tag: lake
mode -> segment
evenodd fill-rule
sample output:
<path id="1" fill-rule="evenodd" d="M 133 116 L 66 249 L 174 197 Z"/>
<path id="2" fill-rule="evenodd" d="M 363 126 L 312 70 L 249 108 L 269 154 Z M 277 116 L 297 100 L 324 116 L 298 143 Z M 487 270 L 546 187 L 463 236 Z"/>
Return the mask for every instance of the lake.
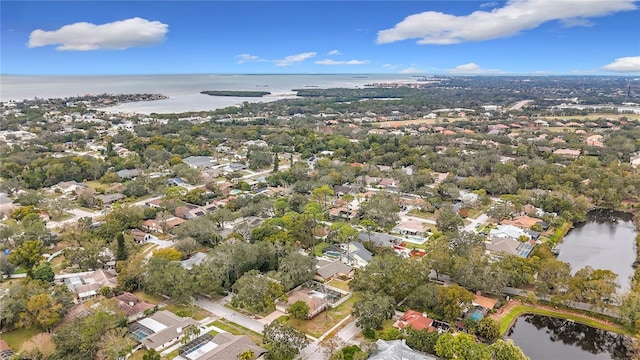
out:
<path id="1" fill-rule="evenodd" d="M 634 270 L 632 266 L 636 258 L 635 242 L 636 232 L 632 215 L 627 213 L 608 210 L 596 210 L 588 213 L 585 222 L 576 225 L 567 235 L 559 246 L 559 252 L 558 259 L 571 265 L 573 275 L 582 268 L 588 265 L 595 269 L 609 269 L 618 275 L 618 282 L 621 286 L 621 291 L 629 289 Z"/>
<path id="2" fill-rule="evenodd" d="M 505 337 L 513 340 L 531 360 L 551 360 L 555 359 L 562 360 L 616 360 L 628 359 L 623 340 L 623 336 L 566 320 L 537 315 L 523 315 L 518 318 Z"/>

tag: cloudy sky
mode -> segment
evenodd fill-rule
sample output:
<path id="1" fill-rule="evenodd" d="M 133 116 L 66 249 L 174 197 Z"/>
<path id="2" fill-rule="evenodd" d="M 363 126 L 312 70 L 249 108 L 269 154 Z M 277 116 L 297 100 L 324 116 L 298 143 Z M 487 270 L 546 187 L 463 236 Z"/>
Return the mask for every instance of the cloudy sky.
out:
<path id="1" fill-rule="evenodd" d="M 0 5 L 0 74 L 156 74 L 189 73 L 414 73 L 441 74 L 640 74 L 640 3 L 635 0 L 526 0 L 498 1 L 217 1 L 129 1 L 109 2 L 79 1 L 2 1 Z"/>

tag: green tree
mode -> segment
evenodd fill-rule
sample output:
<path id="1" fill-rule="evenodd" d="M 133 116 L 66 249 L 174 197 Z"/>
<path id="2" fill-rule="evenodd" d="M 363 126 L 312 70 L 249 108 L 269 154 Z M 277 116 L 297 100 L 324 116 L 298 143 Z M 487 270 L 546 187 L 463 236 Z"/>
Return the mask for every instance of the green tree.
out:
<path id="1" fill-rule="evenodd" d="M 164 248 L 162 249 L 158 249 L 154 251 L 152 257 L 155 258 L 160 258 L 165 259 L 171 261 L 178 261 L 182 259 L 182 255 L 179 251 L 174 248 Z"/>
<path id="2" fill-rule="evenodd" d="M 98 343 L 99 353 L 103 359 L 118 360 L 126 356 L 134 347 L 135 343 L 129 334 L 128 328 L 124 327 L 117 327 L 108 330 L 103 334 Z"/>
<path id="3" fill-rule="evenodd" d="M 609 304 L 615 299 L 618 286 L 617 279 L 618 275 L 609 270 L 594 269 L 587 265 L 585 268 L 578 270 L 574 276 L 569 281 L 569 296 L 576 301 L 588 303 L 600 308 Z"/>
<path id="4" fill-rule="evenodd" d="M 456 359 L 465 360 L 469 359 L 480 360 L 491 360 L 491 354 L 487 346 L 481 343 L 476 342 L 475 338 L 471 335 L 464 333 L 459 333 L 455 334 L 449 333 L 445 333 L 439 337 L 436 343 L 435 348 L 437 355 L 446 359 Z"/>
<path id="5" fill-rule="evenodd" d="M 263 332 L 265 344 L 271 347 L 266 356 L 270 360 L 290 360 L 299 354 L 300 350 L 307 346 L 308 342 L 305 334 L 286 324 L 276 321 L 274 321 L 265 326 Z"/>
<path id="6" fill-rule="evenodd" d="M 235 295 L 230 303 L 234 306 L 243 308 L 253 312 L 262 312 L 273 308 L 276 299 L 284 294 L 284 289 L 281 284 L 263 277 L 257 270 L 251 270 L 238 279 L 233 286 L 233 291 Z"/>
<path id="7" fill-rule="evenodd" d="M 41 261 L 39 265 L 37 266 L 33 272 L 33 278 L 36 279 L 42 280 L 50 283 L 54 281 L 55 275 L 51 266 L 49 262 L 45 261 Z"/>
<path id="8" fill-rule="evenodd" d="M 530 360 L 522 351 L 522 350 L 513 343 L 513 340 L 509 339 L 505 340 L 500 339 L 495 342 L 489 346 L 489 350 L 492 356 L 492 360 Z"/>
<path id="9" fill-rule="evenodd" d="M 619 310 L 622 322 L 629 328 L 634 331 L 640 328 L 640 294 L 633 291 L 628 293 L 622 297 L 622 302 Z"/>
<path id="10" fill-rule="evenodd" d="M 374 257 L 367 267 L 357 272 L 350 285 L 353 290 L 368 291 L 378 294 L 385 294 L 393 297 L 395 302 L 399 302 L 409 295 L 418 285 L 422 284 L 429 274 L 428 263 L 412 258 L 401 258 L 392 253 L 390 254 L 385 254 Z"/>
<path id="11" fill-rule="evenodd" d="M 295 251 L 296 252 L 291 252 L 279 260 L 279 265 L 276 277 L 280 280 L 286 291 L 292 289 L 300 285 L 310 281 L 314 278 L 316 271 L 315 265 L 317 261 L 313 257 L 307 256 Z"/>
<path id="12" fill-rule="evenodd" d="M 399 218 L 398 213 L 400 209 L 398 205 L 398 200 L 396 195 L 384 192 L 378 192 L 371 196 L 368 201 L 361 204 L 360 213 L 360 218 L 370 220 L 377 224 L 380 227 L 389 229 L 395 225 Z"/>
<path id="13" fill-rule="evenodd" d="M 27 240 L 21 245 L 13 249 L 8 256 L 8 260 L 15 265 L 24 268 L 29 276 L 33 277 L 33 267 L 42 260 L 43 247 L 42 242 L 35 240 Z"/>
<path id="14" fill-rule="evenodd" d="M 405 336 L 406 342 L 408 346 L 417 351 L 433 354 L 435 353 L 435 346 L 439 337 L 439 333 L 437 331 L 433 331 L 429 332 L 427 328 L 420 330 L 416 330 L 410 327 L 406 329 Z"/>
<path id="15" fill-rule="evenodd" d="M 457 231 L 464 223 L 464 219 L 455 213 L 449 207 L 445 207 L 436 213 L 436 225 L 439 230 L 445 233 L 449 233 Z"/>
<path id="16" fill-rule="evenodd" d="M 563 262 L 554 258 L 544 258 L 540 263 L 538 267 L 536 291 L 540 294 L 543 295 L 556 292 L 567 287 L 569 279 L 571 278 L 571 270 L 569 264 Z"/>
<path id="17" fill-rule="evenodd" d="M 323 185 L 323 186 L 313 189 L 311 193 L 311 200 L 316 201 L 322 205 L 322 211 L 327 212 L 330 201 L 335 195 L 334 191 L 327 185 Z"/>
<path id="18" fill-rule="evenodd" d="M 277 151 L 274 156 L 273 165 L 273 173 L 277 173 L 279 170 L 279 159 Z"/>
<path id="19" fill-rule="evenodd" d="M 483 338 L 490 342 L 494 341 L 500 337 L 500 327 L 498 322 L 493 319 L 488 317 L 483 317 L 479 322 L 476 330 L 478 335 Z"/>
<path id="20" fill-rule="evenodd" d="M 289 306 L 287 310 L 288 312 L 293 318 L 298 319 L 302 319 L 306 318 L 309 313 L 310 309 L 308 304 L 301 300 L 298 300 Z"/>
<path id="21" fill-rule="evenodd" d="M 363 294 L 362 298 L 354 304 L 353 314 L 357 319 L 357 325 L 366 330 L 372 330 L 377 329 L 381 326 L 383 321 L 391 318 L 395 313 L 395 302 L 392 296 L 377 294 L 367 292 Z"/>
<path id="22" fill-rule="evenodd" d="M 239 354 L 238 357 L 239 360 L 253 360 L 256 358 L 254 353 L 253 350 L 249 349 Z"/>
<path id="23" fill-rule="evenodd" d="M 62 304 L 57 303 L 53 296 L 46 293 L 31 296 L 27 303 L 25 312 L 20 313 L 21 322 L 24 327 L 28 327 L 33 325 L 37 325 L 49 332 L 53 326 L 60 321 L 60 311 L 62 308 Z"/>
<path id="24" fill-rule="evenodd" d="M 152 349 L 148 349 L 144 355 L 143 356 L 143 360 L 161 360 L 161 356 L 156 350 Z"/>
<path id="25" fill-rule="evenodd" d="M 438 288 L 438 293 L 437 297 L 438 301 L 438 307 L 445 320 L 446 321 L 451 323 L 461 316 L 462 316 L 464 309 L 471 306 L 474 296 L 471 292 L 458 285 L 452 285 L 450 286 L 443 286 Z"/>
<path id="26" fill-rule="evenodd" d="M 116 253 L 116 260 L 121 261 L 125 261 L 128 257 L 128 253 L 126 247 L 124 235 L 123 233 L 119 233 L 116 237 L 117 244 Z"/>

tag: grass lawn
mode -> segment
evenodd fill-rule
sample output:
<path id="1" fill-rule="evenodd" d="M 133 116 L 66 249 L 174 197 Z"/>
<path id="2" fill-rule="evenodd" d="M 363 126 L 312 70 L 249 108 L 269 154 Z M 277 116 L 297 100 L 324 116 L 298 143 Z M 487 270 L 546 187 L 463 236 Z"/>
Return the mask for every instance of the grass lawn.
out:
<path id="1" fill-rule="evenodd" d="M 344 281 L 337 279 L 333 279 L 326 284 L 328 285 L 342 290 L 349 291 L 350 291 L 349 286 L 349 281 Z"/>
<path id="2" fill-rule="evenodd" d="M 246 335 L 253 341 L 258 345 L 262 344 L 262 335 L 235 323 L 229 322 L 223 319 L 221 319 L 212 323 L 211 325 L 215 326 L 232 334 L 237 335 Z"/>
<path id="3" fill-rule="evenodd" d="M 1 334 L 0 337 L 1 340 L 5 340 L 14 351 L 19 351 L 23 343 L 27 341 L 36 335 L 44 331 L 36 327 L 30 328 L 22 328 L 16 329 L 6 333 Z"/>
<path id="4" fill-rule="evenodd" d="M 625 335 L 629 335 L 629 332 L 619 326 L 611 325 L 607 325 L 589 318 L 576 314 L 570 314 L 563 312 L 537 308 L 522 304 L 520 304 L 515 306 L 499 320 L 500 324 L 500 333 L 502 334 L 506 333 L 518 316 L 526 314 L 534 314 L 570 320 L 593 327 Z"/>
<path id="5" fill-rule="evenodd" d="M 323 250 L 329 246 L 330 246 L 330 244 L 326 242 L 320 242 L 320 243 L 314 246 L 314 250 L 313 250 L 316 257 L 322 257 L 323 255 L 322 250 Z"/>
<path id="6" fill-rule="evenodd" d="M 163 357 L 163 359 L 173 359 L 179 355 L 179 350 L 175 350 L 171 352 L 170 353 Z"/>
<path id="7" fill-rule="evenodd" d="M 127 359 L 130 360 L 142 360 L 144 355 L 146 354 L 146 350 L 137 350 Z"/>
<path id="8" fill-rule="evenodd" d="M 139 299 L 139 300 L 148 302 L 155 305 L 166 299 L 160 296 L 155 296 L 147 294 L 143 291 L 139 290 L 132 293 Z"/>
<path id="9" fill-rule="evenodd" d="M 201 320 L 211 315 L 211 313 L 203 309 L 196 306 L 179 306 L 175 304 L 172 303 L 163 308 L 163 310 L 167 310 L 177 315 L 185 317 L 191 317 L 196 320 Z"/>
<path id="10" fill-rule="evenodd" d="M 62 263 L 65 260 L 64 255 L 59 255 L 50 262 L 50 264 L 55 274 L 56 273 L 60 271 L 63 270 Z"/>
<path id="11" fill-rule="evenodd" d="M 286 319 L 286 323 L 299 330 L 314 337 L 318 338 L 337 324 L 348 315 L 352 313 L 353 306 L 355 302 L 361 296 L 358 294 L 354 294 L 351 298 L 344 303 L 334 309 L 330 309 L 319 314 L 310 320 Z"/>
<path id="12" fill-rule="evenodd" d="M 429 212 L 424 212 L 417 209 L 410 210 L 407 214 L 411 216 L 418 217 L 426 219 L 434 220 L 434 214 Z"/>

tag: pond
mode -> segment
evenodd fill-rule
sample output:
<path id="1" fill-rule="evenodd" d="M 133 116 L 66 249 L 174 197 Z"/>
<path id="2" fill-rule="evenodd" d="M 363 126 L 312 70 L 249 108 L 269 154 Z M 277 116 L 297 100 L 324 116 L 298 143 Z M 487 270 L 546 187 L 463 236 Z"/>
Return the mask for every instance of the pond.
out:
<path id="1" fill-rule="evenodd" d="M 636 231 L 631 214 L 608 210 L 595 210 L 587 214 L 586 221 L 575 226 L 567 235 L 559 246 L 559 252 L 558 259 L 571 265 L 572 274 L 588 265 L 595 269 L 609 269 L 618 275 L 618 281 L 623 291 L 630 287 L 630 280 L 633 275 L 634 270 L 632 266 L 636 258 L 635 241 Z"/>
<path id="2" fill-rule="evenodd" d="M 523 315 L 518 318 L 505 337 L 513 340 L 531 360 L 546 360 L 555 359 L 570 360 L 574 359 L 578 360 L 616 360 L 628 359 L 623 336 L 577 323 L 567 320 L 537 315 Z"/>

